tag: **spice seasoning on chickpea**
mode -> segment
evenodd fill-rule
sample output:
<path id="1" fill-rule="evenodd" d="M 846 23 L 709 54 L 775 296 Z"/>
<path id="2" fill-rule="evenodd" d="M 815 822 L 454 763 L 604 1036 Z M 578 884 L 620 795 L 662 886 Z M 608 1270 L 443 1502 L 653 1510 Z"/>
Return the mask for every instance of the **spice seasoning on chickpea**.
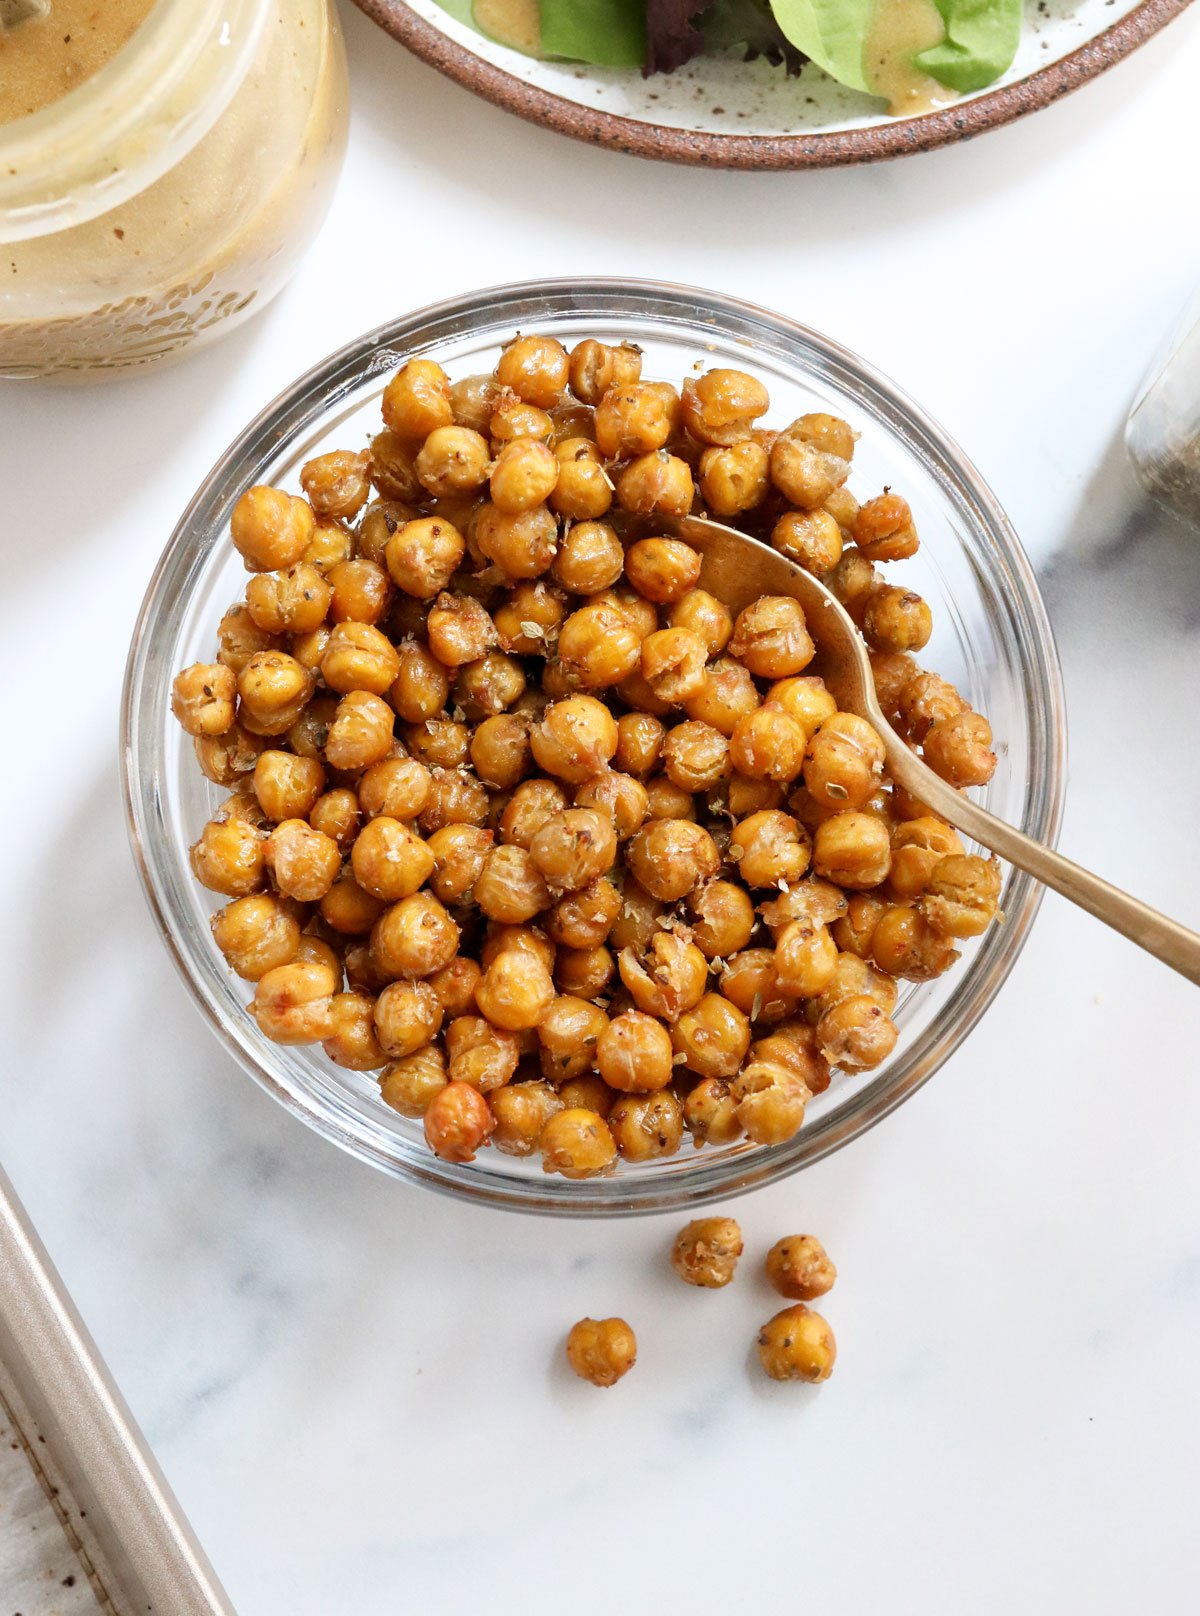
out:
<path id="1" fill-rule="evenodd" d="M 213 657 L 177 674 L 170 702 L 206 777 L 233 793 L 200 831 L 190 856 L 197 879 L 219 897 L 212 935 L 232 971 L 254 987 L 250 1012 L 266 1037 L 320 1045 L 335 1066 L 377 1073 L 382 1104 L 423 1124 L 430 1149 L 448 1163 L 469 1163 L 480 1149 L 541 1158 L 545 1171 L 581 1180 L 697 1148 L 780 1144 L 793 1137 L 834 1070 L 869 1071 L 894 1049 L 897 983 L 937 977 L 999 914 L 1000 869 L 886 777 L 884 744 L 867 722 L 836 707 L 800 605 L 789 596 L 763 596 L 736 612 L 702 585 L 702 556 L 655 521 L 698 508 L 739 523 L 824 579 L 864 631 L 884 712 L 941 776 L 960 790 L 986 784 L 998 764 L 988 723 L 951 684 L 914 660 L 933 632 L 928 604 L 889 571 L 918 550 L 917 517 L 898 490 L 859 488 L 851 423 L 819 411 L 771 429 L 767 387 L 748 371 L 700 368 L 678 388 L 644 375 L 641 351 L 585 338 L 570 350 L 536 330 L 515 335 L 492 373 L 451 379 L 433 358 L 410 359 L 388 381 L 369 448 L 333 447 L 303 464 L 296 492 L 261 485 L 243 491 L 231 514 L 231 539 L 248 572 L 243 599 L 222 616 Z M 783 1378 L 824 1378 L 835 1352 L 827 1325 L 801 1305 L 763 1328 L 764 1367 Z M 674 1262 L 693 1284 L 725 1283 L 741 1243 L 733 1220 L 702 1219 L 680 1235 Z M 796 1235 L 773 1248 L 767 1270 L 784 1295 L 801 1303 L 828 1290 L 834 1270 L 817 1242 Z M 625 1339 L 601 1321 L 580 1361 Z"/>

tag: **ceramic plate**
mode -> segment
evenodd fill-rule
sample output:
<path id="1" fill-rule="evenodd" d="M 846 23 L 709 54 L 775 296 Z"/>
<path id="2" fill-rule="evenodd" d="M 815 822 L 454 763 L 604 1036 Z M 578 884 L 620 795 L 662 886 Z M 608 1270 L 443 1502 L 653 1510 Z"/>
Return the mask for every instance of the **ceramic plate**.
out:
<path id="1" fill-rule="evenodd" d="M 750 169 L 797 169 L 869 161 L 932 148 L 998 126 L 1061 97 L 1129 53 L 1186 8 L 1189 0 L 1030 0 L 1019 53 L 1010 71 L 990 88 L 931 113 L 894 120 L 881 113 L 879 102 L 838 85 L 811 65 L 795 80 L 763 61 L 744 62 L 735 54 L 699 58 L 673 74 L 645 80 L 637 72 L 538 62 L 482 37 L 450 16 L 435 0 L 355 0 L 362 10 L 419 56 L 462 85 L 529 120 L 586 141 L 640 155 L 702 165 Z"/>

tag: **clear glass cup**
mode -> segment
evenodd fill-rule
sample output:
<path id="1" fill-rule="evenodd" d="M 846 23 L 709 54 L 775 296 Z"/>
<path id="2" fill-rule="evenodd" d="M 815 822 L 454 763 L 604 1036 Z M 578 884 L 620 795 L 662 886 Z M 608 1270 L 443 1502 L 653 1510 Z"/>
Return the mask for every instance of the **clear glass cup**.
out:
<path id="1" fill-rule="evenodd" d="M 619 1169 L 612 1178 L 575 1182 L 542 1174 L 540 1163 L 485 1151 L 467 1167 L 439 1162 L 426 1148 L 420 1128 L 383 1105 L 372 1076 L 337 1069 L 316 1049 L 278 1047 L 263 1037 L 246 1011 L 247 988 L 230 974 L 209 935 L 209 917 L 217 902 L 191 877 L 186 852 L 223 794 L 204 778 L 169 708 L 170 682 L 178 668 L 212 655 L 219 616 L 244 590 L 246 575 L 228 537 L 229 512 L 242 489 L 259 481 L 292 486 L 305 459 L 335 447 L 359 447 L 378 426 L 379 396 L 391 371 L 413 355 L 430 353 L 455 376 L 489 370 L 516 329 L 553 333 L 568 344 L 587 336 L 642 345 L 647 376 L 681 380 L 698 363 L 749 367 L 771 387 L 773 422 L 822 408 L 846 417 L 861 432 L 850 487 L 867 492 L 891 483 L 911 500 L 924 544 L 904 573 L 934 608 L 935 634 L 922 660 L 949 677 L 993 722 L 1000 765 L 982 796 L 988 807 L 1046 843 L 1057 836 L 1064 787 L 1065 737 L 1060 671 L 1049 625 L 1028 561 L 1007 519 L 971 464 L 919 407 L 856 356 L 790 320 L 716 294 L 649 281 L 557 280 L 490 289 L 400 318 L 340 349 L 270 404 L 223 456 L 185 511 L 151 581 L 131 647 L 123 705 L 123 758 L 132 843 L 150 904 L 183 977 L 227 1049 L 288 1109 L 356 1156 L 398 1176 L 491 1205 L 566 1214 L 621 1214 L 690 1205 L 770 1182 L 822 1158 L 880 1120 L 925 1082 L 974 1027 L 1012 968 L 1040 903 L 1041 890 L 1020 872 L 1007 871 L 1002 899 L 1005 921 L 971 944 L 955 970 L 932 983 L 904 986 L 896 1014 L 901 1036 L 894 1056 L 878 1071 L 838 1077 L 812 1104 L 800 1135 L 780 1147 L 685 1148 L 675 1157 Z"/>
<path id="2" fill-rule="evenodd" d="M 84 377 L 109 374 L 162 361 L 234 329 L 280 290 L 324 216 L 344 153 L 348 100 L 344 52 L 333 0 L 158 0 L 144 24 L 106 66 L 67 95 L 31 115 L 0 126 L 0 377 Z"/>

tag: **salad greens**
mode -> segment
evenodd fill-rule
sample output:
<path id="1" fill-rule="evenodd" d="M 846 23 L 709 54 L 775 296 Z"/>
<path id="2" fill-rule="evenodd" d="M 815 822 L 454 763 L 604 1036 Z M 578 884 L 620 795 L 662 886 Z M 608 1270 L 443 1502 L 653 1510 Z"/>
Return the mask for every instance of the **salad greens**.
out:
<path id="1" fill-rule="evenodd" d="M 672 71 L 696 56 L 736 46 L 749 58 L 761 56 L 795 74 L 808 59 L 844 85 L 871 94 L 865 53 L 880 6 L 904 6 L 911 0 L 523 0 L 527 7 L 534 4 L 541 28 L 538 56 L 606 67 L 640 67 L 644 74 Z M 945 25 L 944 39 L 912 56 L 912 66 L 956 93 L 968 94 L 990 84 L 1010 67 L 1018 45 L 1022 20 L 1022 0 L 931 0 Z M 487 33 L 474 0 L 439 0 L 449 14 Z M 483 9 L 483 20 L 496 15 L 496 0 Z"/>

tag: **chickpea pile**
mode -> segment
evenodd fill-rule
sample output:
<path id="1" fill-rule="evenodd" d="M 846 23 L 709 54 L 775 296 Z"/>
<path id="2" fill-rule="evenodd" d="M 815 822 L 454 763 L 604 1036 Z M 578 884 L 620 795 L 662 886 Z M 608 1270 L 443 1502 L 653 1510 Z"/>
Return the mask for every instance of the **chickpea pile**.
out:
<path id="1" fill-rule="evenodd" d="M 995 916 L 1000 882 L 996 864 L 967 854 L 954 830 L 884 777 L 884 747 L 868 723 L 838 708 L 816 671 L 802 609 L 788 597 L 762 597 L 735 617 L 699 584 L 700 556 L 655 529 L 655 517 L 701 509 L 763 537 L 826 580 L 863 628 L 887 713 L 941 776 L 960 788 L 985 783 L 995 766 L 988 721 L 914 658 L 931 635 L 928 605 L 875 570 L 913 554 L 919 543 L 908 504 L 889 490 L 860 505 L 847 488 L 855 436 L 846 422 L 818 413 L 766 430 L 767 390 L 742 371 L 712 369 L 675 386 L 642 379 L 639 349 L 521 334 L 504 349 L 494 374 L 452 381 L 431 358 L 410 359 L 383 391 L 383 428 L 364 450 L 324 453 L 302 467 L 299 494 L 259 485 L 239 497 L 230 525 L 250 581 L 220 623 L 215 659 L 178 674 L 171 702 L 207 778 L 231 792 L 190 850 L 196 879 L 228 901 L 212 921 L 217 947 L 255 991 L 249 1010 L 266 1036 L 285 1044 L 320 1043 L 332 1062 L 377 1076 L 382 1101 L 423 1125 L 435 1154 L 464 1164 L 486 1145 L 578 1180 L 695 1146 L 788 1141 L 834 1070 L 872 1069 L 894 1048 L 897 981 L 936 977 Z"/>

